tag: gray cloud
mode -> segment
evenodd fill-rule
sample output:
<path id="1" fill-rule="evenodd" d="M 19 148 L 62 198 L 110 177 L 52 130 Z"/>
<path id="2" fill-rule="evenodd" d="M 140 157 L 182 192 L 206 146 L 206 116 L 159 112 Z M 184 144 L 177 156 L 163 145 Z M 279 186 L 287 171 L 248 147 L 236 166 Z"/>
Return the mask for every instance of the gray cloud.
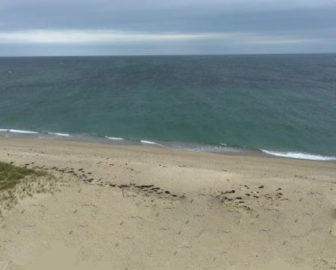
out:
<path id="1" fill-rule="evenodd" d="M 0 55 L 37 55 L 60 54 L 64 55 L 75 54 L 142 54 L 249 53 L 326 52 L 335 51 L 336 21 L 336 0 L 331 0 L 257 0 L 253 1 L 245 0 L 172 0 L 168 1 L 148 0 L 143 1 L 129 0 L 89 0 L 61 0 L 57 1 L 41 0 L 11 0 L 0 5 Z"/>

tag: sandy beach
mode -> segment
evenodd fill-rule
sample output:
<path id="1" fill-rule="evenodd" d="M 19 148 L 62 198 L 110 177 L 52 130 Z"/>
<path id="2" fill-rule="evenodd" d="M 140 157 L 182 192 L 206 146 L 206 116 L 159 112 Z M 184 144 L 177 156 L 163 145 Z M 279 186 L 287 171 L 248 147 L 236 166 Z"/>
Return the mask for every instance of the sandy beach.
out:
<path id="1" fill-rule="evenodd" d="M 0 269 L 124 269 L 230 269 L 234 270 L 257 269 L 336 269 L 336 162 L 322 162 L 252 156 L 224 155 L 200 152 L 191 152 L 151 147 L 133 146 L 123 146 L 95 143 L 40 139 L 25 139 L 0 137 L 0 161 L 11 162 L 15 165 L 47 171 L 55 180 L 56 185 L 44 192 L 34 193 L 27 197 L 21 188 L 22 197 L 11 209 L 3 210 L 0 222 Z"/>

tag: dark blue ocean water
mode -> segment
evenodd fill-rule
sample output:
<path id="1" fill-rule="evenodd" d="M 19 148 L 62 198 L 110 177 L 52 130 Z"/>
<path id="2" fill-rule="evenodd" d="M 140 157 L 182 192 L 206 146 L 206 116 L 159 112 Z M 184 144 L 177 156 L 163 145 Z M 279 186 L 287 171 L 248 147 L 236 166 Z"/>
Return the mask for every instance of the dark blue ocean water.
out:
<path id="1" fill-rule="evenodd" d="M 294 156 L 293 152 L 336 157 L 336 54 L 319 55 L 199 56 L 89 57 L 0 58 L 0 127 L 2 136 L 18 132 L 9 129 L 36 131 L 43 135 L 51 132 L 100 138 L 108 137 L 118 137 L 134 141 L 146 140 L 167 145 L 183 145 L 203 149 L 217 149 L 225 151 L 225 146 L 240 149 L 262 149 Z"/>

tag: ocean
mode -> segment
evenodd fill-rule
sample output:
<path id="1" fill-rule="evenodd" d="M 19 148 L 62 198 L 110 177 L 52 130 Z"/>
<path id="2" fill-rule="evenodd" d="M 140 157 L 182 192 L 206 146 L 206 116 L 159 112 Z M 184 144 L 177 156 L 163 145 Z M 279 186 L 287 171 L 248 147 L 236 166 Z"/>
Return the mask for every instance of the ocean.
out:
<path id="1" fill-rule="evenodd" d="M 243 55 L 221 56 L 122 56 L 100 57 L 30 57 L 0 58 L 0 136 L 24 136 L 41 138 L 98 140 L 102 142 L 153 145 L 157 146 L 224 153 L 261 153 L 280 156 L 318 160 L 336 160 L 336 54 L 331 54 L 311 55 Z"/>

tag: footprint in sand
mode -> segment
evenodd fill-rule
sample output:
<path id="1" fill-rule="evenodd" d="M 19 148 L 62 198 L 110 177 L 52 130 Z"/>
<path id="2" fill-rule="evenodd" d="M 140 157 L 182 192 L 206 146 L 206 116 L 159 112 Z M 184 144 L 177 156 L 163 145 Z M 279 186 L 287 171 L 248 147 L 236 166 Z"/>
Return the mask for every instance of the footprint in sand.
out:
<path id="1" fill-rule="evenodd" d="M 331 235 L 335 236 L 336 238 L 336 222 L 334 222 L 334 223 L 331 227 L 330 231 Z"/>

